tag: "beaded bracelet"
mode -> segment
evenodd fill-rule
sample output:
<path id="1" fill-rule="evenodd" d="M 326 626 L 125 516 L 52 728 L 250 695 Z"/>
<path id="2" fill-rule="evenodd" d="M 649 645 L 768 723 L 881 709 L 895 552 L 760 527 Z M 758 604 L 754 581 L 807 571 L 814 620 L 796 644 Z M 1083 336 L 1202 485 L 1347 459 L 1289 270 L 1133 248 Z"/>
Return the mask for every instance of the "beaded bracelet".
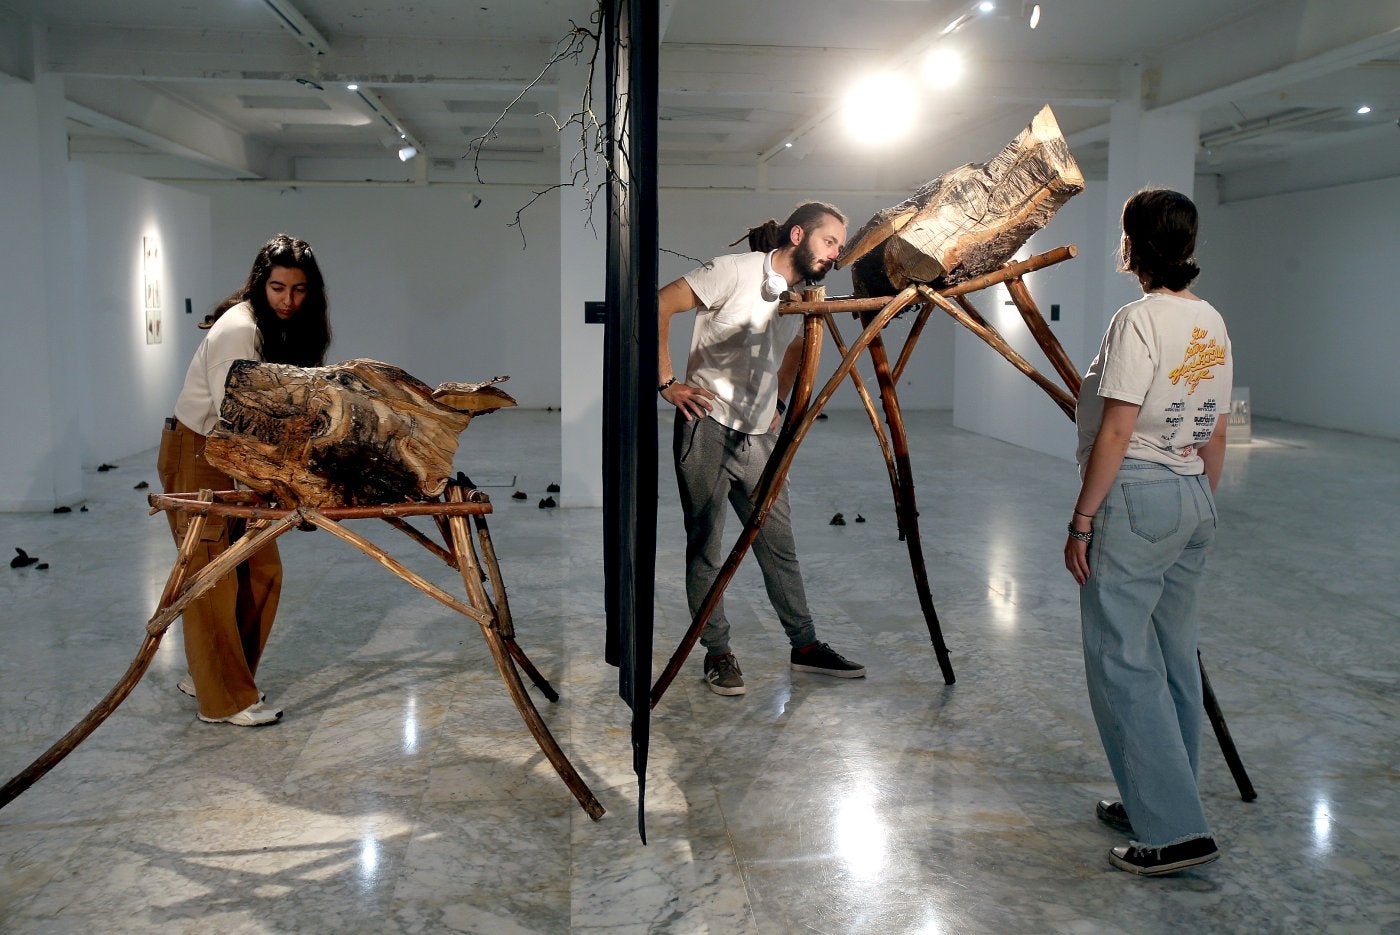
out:
<path id="1" fill-rule="evenodd" d="M 1093 535 L 1092 531 L 1081 531 L 1074 529 L 1072 522 L 1067 525 L 1067 530 L 1070 537 L 1076 540 L 1088 543 L 1092 541 Z"/>
<path id="2" fill-rule="evenodd" d="M 658 386 L 658 393 L 664 392 L 664 390 L 677 382 L 674 376 Z"/>

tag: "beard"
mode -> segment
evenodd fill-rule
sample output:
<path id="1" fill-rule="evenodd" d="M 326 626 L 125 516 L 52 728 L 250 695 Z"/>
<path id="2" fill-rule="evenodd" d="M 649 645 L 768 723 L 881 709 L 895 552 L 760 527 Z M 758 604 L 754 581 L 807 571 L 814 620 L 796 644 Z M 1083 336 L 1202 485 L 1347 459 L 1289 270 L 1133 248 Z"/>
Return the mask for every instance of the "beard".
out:
<path id="1" fill-rule="evenodd" d="M 806 240 L 796 246 L 794 257 L 794 266 L 806 283 L 818 283 L 822 281 L 830 268 L 830 264 L 826 261 L 818 259 Z"/>

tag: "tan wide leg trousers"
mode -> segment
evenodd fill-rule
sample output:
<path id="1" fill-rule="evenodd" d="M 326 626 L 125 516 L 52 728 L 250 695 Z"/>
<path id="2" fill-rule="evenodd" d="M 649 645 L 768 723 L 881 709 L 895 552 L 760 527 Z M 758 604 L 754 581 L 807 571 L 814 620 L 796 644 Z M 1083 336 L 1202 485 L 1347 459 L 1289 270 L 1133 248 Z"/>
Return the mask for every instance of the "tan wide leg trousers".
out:
<path id="1" fill-rule="evenodd" d="M 184 643 L 188 666 L 196 687 L 200 713 L 207 717 L 227 717 L 259 701 L 260 693 L 253 678 L 272 627 L 280 595 L 282 570 L 277 543 L 271 543 L 250 557 L 199 598 L 189 604 L 183 614 Z M 234 489 L 234 481 L 204 461 L 205 438 L 176 420 L 167 420 L 156 465 L 165 493 Z M 186 573 L 186 581 L 243 535 L 244 521 L 210 515 Z M 191 516 L 180 511 L 166 511 L 177 546 L 182 541 Z"/>

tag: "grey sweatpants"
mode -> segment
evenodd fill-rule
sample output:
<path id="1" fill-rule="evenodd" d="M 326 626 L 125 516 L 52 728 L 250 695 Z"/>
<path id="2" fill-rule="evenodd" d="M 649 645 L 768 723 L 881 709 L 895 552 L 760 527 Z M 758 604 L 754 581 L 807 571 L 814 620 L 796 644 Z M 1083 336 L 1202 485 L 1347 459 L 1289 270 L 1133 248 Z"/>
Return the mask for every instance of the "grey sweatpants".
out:
<path id="1" fill-rule="evenodd" d="M 722 426 L 709 417 L 688 422 L 678 410 L 674 424 L 673 452 L 687 535 L 686 584 L 688 603 L 693 619 L 720 570 L 729 548 L 722 543 L 726 499 L 745 524 L 754 508 L 752 497 L 777 440 L 775 434 L 751 435 Z M 754 542 L 753 551 L 761 569 L 769 598 L 793 647 L 811 644 L 817 638 L 806 599 L 792 532 L 787 488 L 784 484 Z M 730 652 L 729 624 L 720 601 L 699 638 L 711 655 Z"/>

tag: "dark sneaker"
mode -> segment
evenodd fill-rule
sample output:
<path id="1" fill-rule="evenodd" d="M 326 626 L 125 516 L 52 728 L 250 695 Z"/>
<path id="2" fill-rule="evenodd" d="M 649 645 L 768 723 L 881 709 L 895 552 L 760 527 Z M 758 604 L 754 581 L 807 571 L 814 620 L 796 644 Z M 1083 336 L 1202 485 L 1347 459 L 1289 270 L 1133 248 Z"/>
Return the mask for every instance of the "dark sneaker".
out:
<path id="1" fill-rule="evenodd" d="M 830 648 L 828 644 L 821 642 L 816 642 L 806 647 L 792 649 L 790 657 L 791 668 L 796 671 L 817 673 L 842 678 L 859 678 L 867 675 L 864 665 L 850 661 Z"/>
<path id="2" fill-rule="evenodd" d="M 1100 800 L 1096 807 L 1096 816 L 1102 822 L 1121 832 L 1131 835 L 1133 830 L 1122 801 L 1106 800 Z"/>
<path id="3" fill-rule="evenodd" d="M 1109 859 L 1112 864 L 1122 870 L 1141 875 L 1162 875 L 1176 872 L 1216 860 L 1220 854 L 1213 837 L 1191 839 L 1180 843 L 1158 847 L 1135 845 L 1113 847 L 1109 853 Z"/>
<path id="4" fill-rule="evenodd" d="M 744 694 L 746 689 L 740 668 L 735 657 L 731 652 L 718 656 L 706 656 L 704 662 L 704 680 L 711 691 L 721 695 L 731 696 Z"/>

